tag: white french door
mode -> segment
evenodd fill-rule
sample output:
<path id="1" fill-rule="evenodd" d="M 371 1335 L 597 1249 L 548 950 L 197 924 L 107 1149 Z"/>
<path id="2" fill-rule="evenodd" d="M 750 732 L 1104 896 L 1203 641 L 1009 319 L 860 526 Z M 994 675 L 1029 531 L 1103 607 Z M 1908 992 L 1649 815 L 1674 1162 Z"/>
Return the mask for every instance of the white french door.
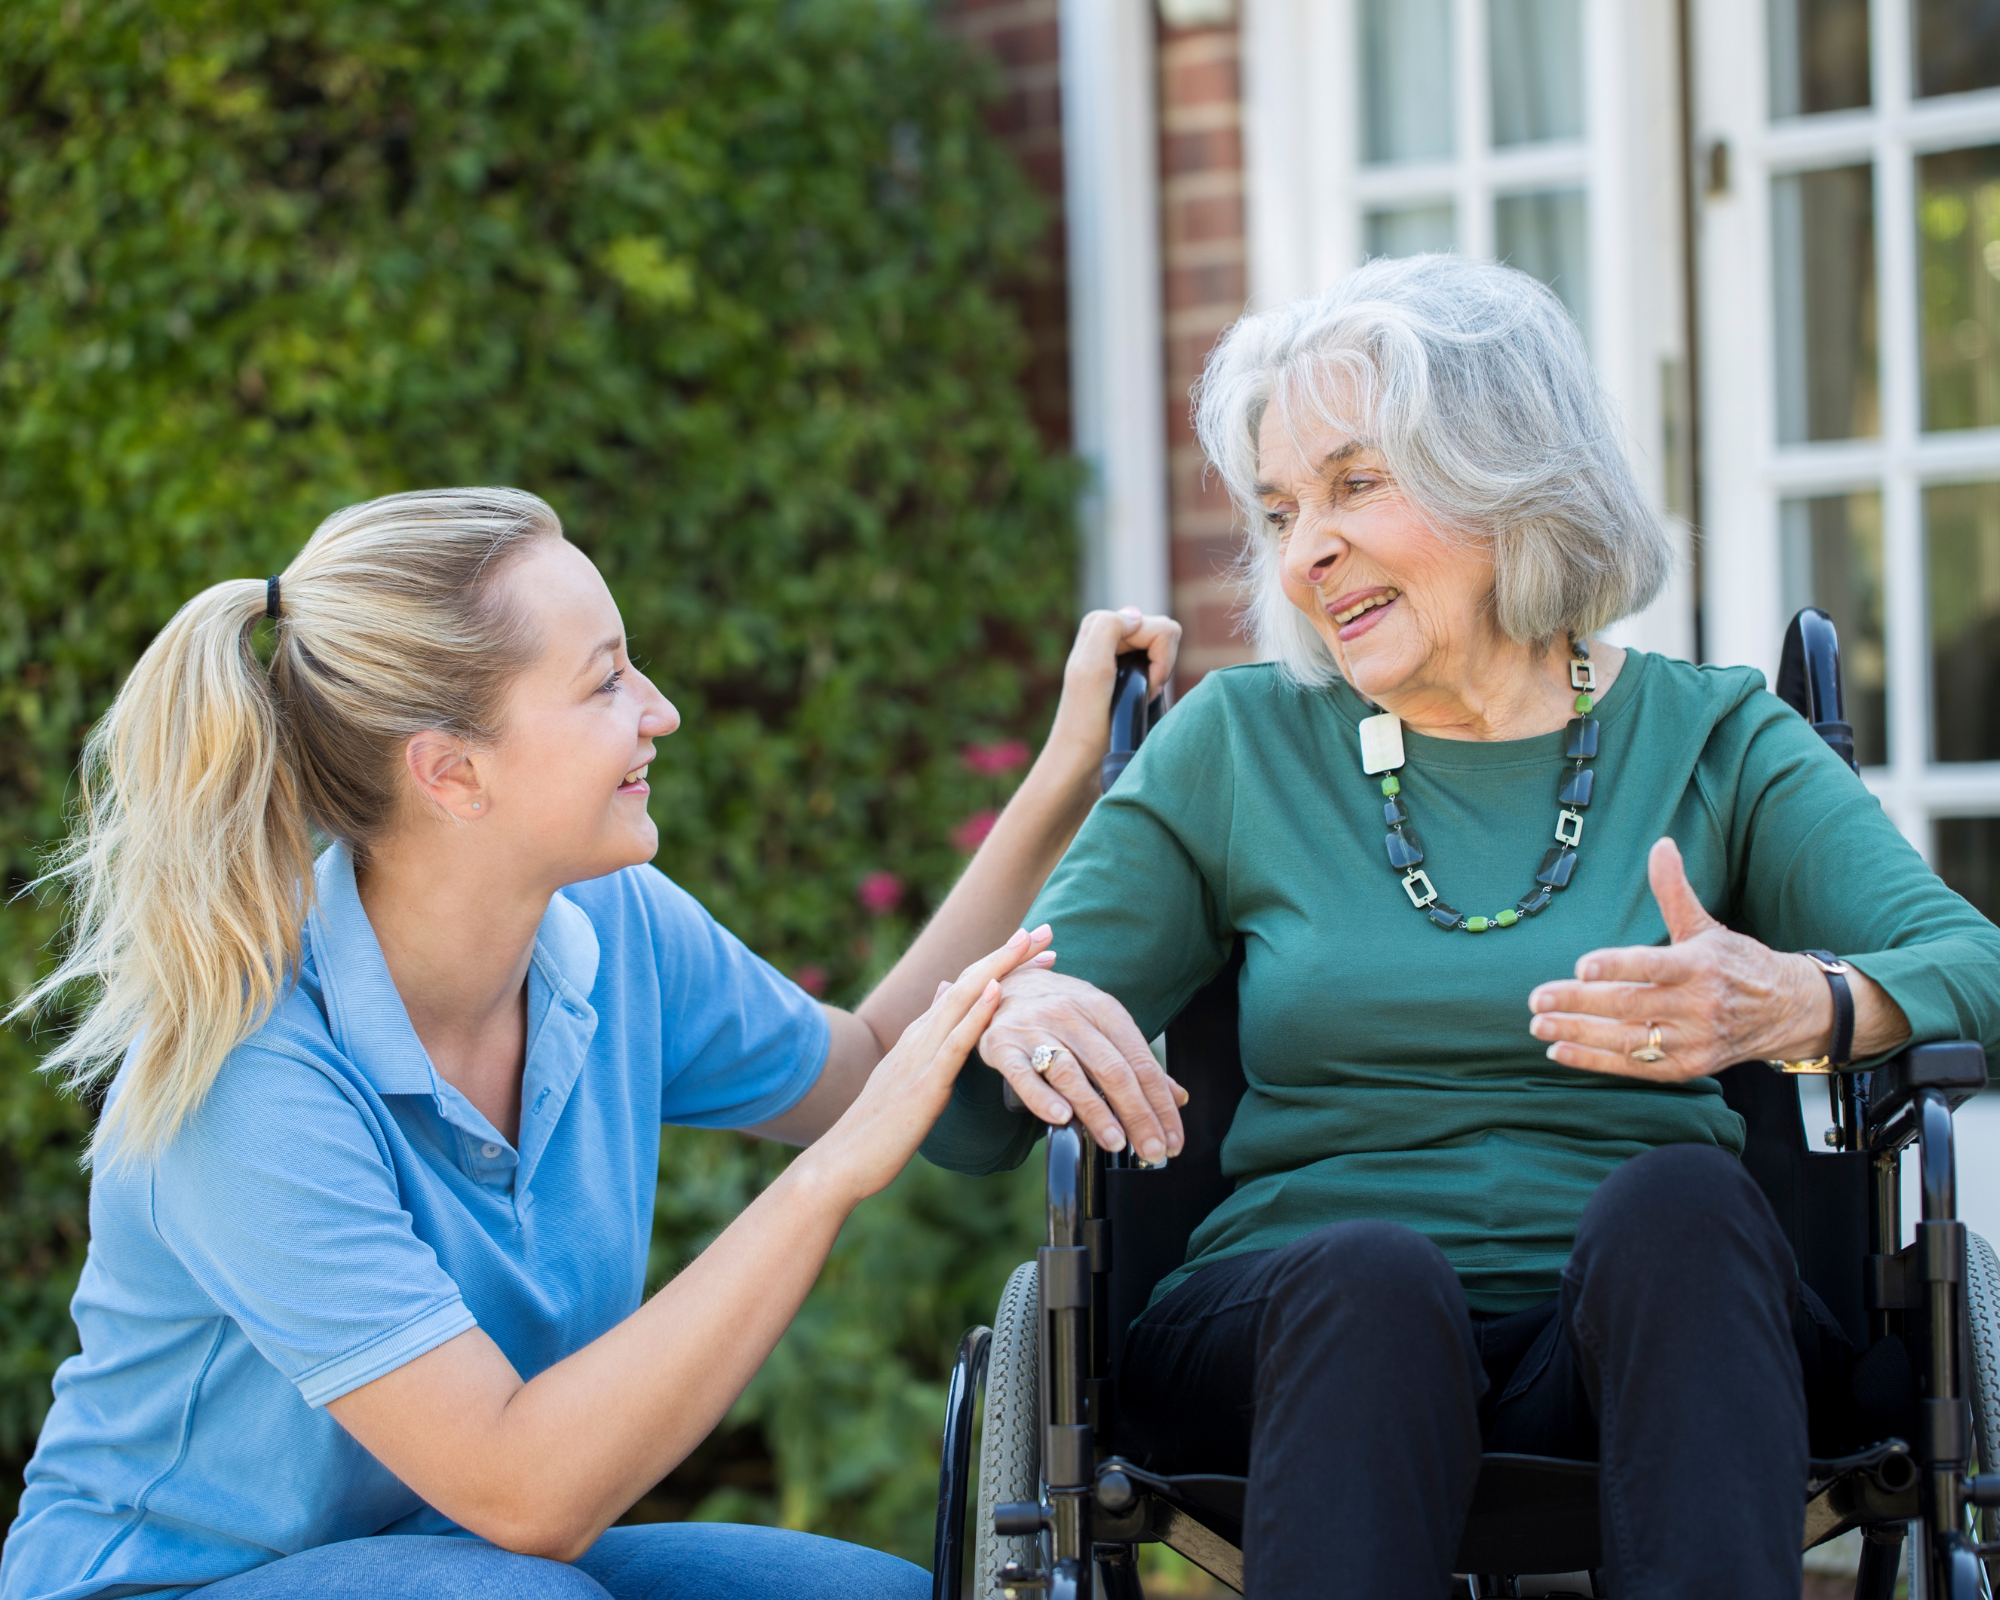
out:
<path id="1" fill-rule="evenodd" d="M 1631 432 L 1642 483 L 1684 534 L 1684 334 L 1673 0 L 1244 0 L 1246 187 L 1252 305 L 1266 305 L 1320 288 L 1367 257 L 1446 249 L 1509 261 L 1549 283 L 1575 315 Z M 1646 615 L 1621 630 L 1630 641 L 1684 655 L 1693 649 L 1694 597 L 1684 561 L 1682 579 Z"/>
<path id="2" fill-rule="evenodd" d="M 1696 249 L 1701 314 L 1705 648 L 1710 659 L 1775 667 L 1782 624 L 1801 604 L 1823 605 L 1841 628 L 1851 721 L 1867 779 L 1901 829 L 1951 883 L 1990 915 L 2000 914 L 2000 2 L 1986 0 L 1695 0 L 1693 93 L 1700 174 Z"/>

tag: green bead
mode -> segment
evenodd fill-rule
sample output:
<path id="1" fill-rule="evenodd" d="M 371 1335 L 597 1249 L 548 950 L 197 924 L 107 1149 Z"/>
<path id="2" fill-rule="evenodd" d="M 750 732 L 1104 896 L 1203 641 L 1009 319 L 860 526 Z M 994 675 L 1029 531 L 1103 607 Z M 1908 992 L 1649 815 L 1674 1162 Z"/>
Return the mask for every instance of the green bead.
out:
<path id="1" fill-rule="evenodd" d="M 1578 694 L 1575 699 L 1574 708 L 1578 715 L 1588 715 L 1593 708 L 1593 696 L 1587 692 Z"/>
<path id="2" fill-rule="evenodd" d="M 1494 919 L 1499 927 L 1510 927 L 1520 920 L 1518 912 L 1512 909 L 1499 911 Z"/>
<path id="3" fill-rule="evenodd" d="M 1383 777 L 1381 785 L 1381 791 L 1383 795 L 1392 797 L 1400 793 L 1400 784 L 1398 778 L 1393 773 Z"/>
<path id="4" fill-rule="evenodd" d="M 1486 932 L 1489 926 L 1489 919 L 1483 916 L 1472 916 L 1467 918 L 1465 925 L 1466 931 L 1476 934 Z"/>

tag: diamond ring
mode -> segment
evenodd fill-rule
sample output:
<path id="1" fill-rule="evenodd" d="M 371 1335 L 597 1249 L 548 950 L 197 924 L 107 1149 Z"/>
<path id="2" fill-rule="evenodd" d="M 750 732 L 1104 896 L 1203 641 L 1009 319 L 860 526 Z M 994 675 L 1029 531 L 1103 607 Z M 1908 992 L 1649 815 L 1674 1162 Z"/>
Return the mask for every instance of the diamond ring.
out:
<path id="1" fill-rule="evenodd" d="M 1649 1023 L 1647 1043 L 1643 1049 L 1636 1049 L 1629 1052 L 1630 1057 L 1636 1061 L 1648 1064 L 1656 1063 L 1666 1058 L 1666 1052 L 1661 1048 L 1662 1040 L 1662 1031 L 1659 1025 Z"/>
<path id="2" fill-rule="evenodd" d="M 1038 1075 L 1046 1075 L 1057 1055 L 1063 1052 L 1061 1047 L 1044 1044 L 1036 1047 L 1031 1056 L 1031 1066 Z"/>

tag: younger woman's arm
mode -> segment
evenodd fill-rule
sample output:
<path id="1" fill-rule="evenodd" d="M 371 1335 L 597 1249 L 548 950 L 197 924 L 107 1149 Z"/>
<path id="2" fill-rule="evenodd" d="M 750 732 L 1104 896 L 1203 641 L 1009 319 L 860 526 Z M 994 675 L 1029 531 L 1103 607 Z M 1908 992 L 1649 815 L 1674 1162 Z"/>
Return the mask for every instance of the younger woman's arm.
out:
<path id="1" fill-rule="evenodd" d="M 938 985 L 935 1000 L 885 1056 L 845 1114 L 742 1213 L 706 1251 L 639 1311 L 584 1348 L 525 1383 L 489 1335 L 475 1328 L 328 1404 L 334 1418 L 407 1486 L 457 1524 L 505 1549 L 572 1560 L 711 1431 L 765 1360 L 814 1283 L 848 1213 L 900 1172 L 942 1108 L 953 1081 L 999 1001 L 998 978 L 1039 954 L 1047 942 L 1018 933 L 1002 949 L 969 966 L 954 985 Z"/>
<path id="2" fill-rule="evenodd" d="M 1128 611 L 1094 611 L 1084 618 L 1067 663 L 1059 710 L 1044 748 L 949 895 L 906 953 L 853 1013 L 826 1006 L 832 1034 L 826 1066 L 812 1090 L 786 1114 L 749 1131 L 793 1143 L 810 1143 L 843 1114 L 893 1039 L 928 1005 L 935 985 L 1016 928 L 1092 808 L 1099 793 L 1101 760 L 1109 745 L 1109 704 L 1119 654 L 1143 650 L 1150 656 L 1150 684 L 1156 692 L 1171 674 L 1181 632 L 1178 622 Z M 1171 1095 L 1162 1082 L 1155 1090 L 1159 1113 L 1179 1132 Z M 1144 1131 L 1163 1137 L 1165 1126 L 1151 1125 Z"/>

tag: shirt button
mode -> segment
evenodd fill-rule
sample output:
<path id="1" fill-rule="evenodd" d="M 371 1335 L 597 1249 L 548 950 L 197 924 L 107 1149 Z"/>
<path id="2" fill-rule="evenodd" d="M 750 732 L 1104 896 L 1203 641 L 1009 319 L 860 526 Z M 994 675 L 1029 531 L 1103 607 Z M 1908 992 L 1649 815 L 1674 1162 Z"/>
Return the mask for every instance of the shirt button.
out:
<path id="1" fill-rule="evenodd" d="M 488 1159 L 497 1158 L 501 1153 L 501 1146 L 494 1143 L 486 1143 L 481 1148 L 481 1154 Z"/>

